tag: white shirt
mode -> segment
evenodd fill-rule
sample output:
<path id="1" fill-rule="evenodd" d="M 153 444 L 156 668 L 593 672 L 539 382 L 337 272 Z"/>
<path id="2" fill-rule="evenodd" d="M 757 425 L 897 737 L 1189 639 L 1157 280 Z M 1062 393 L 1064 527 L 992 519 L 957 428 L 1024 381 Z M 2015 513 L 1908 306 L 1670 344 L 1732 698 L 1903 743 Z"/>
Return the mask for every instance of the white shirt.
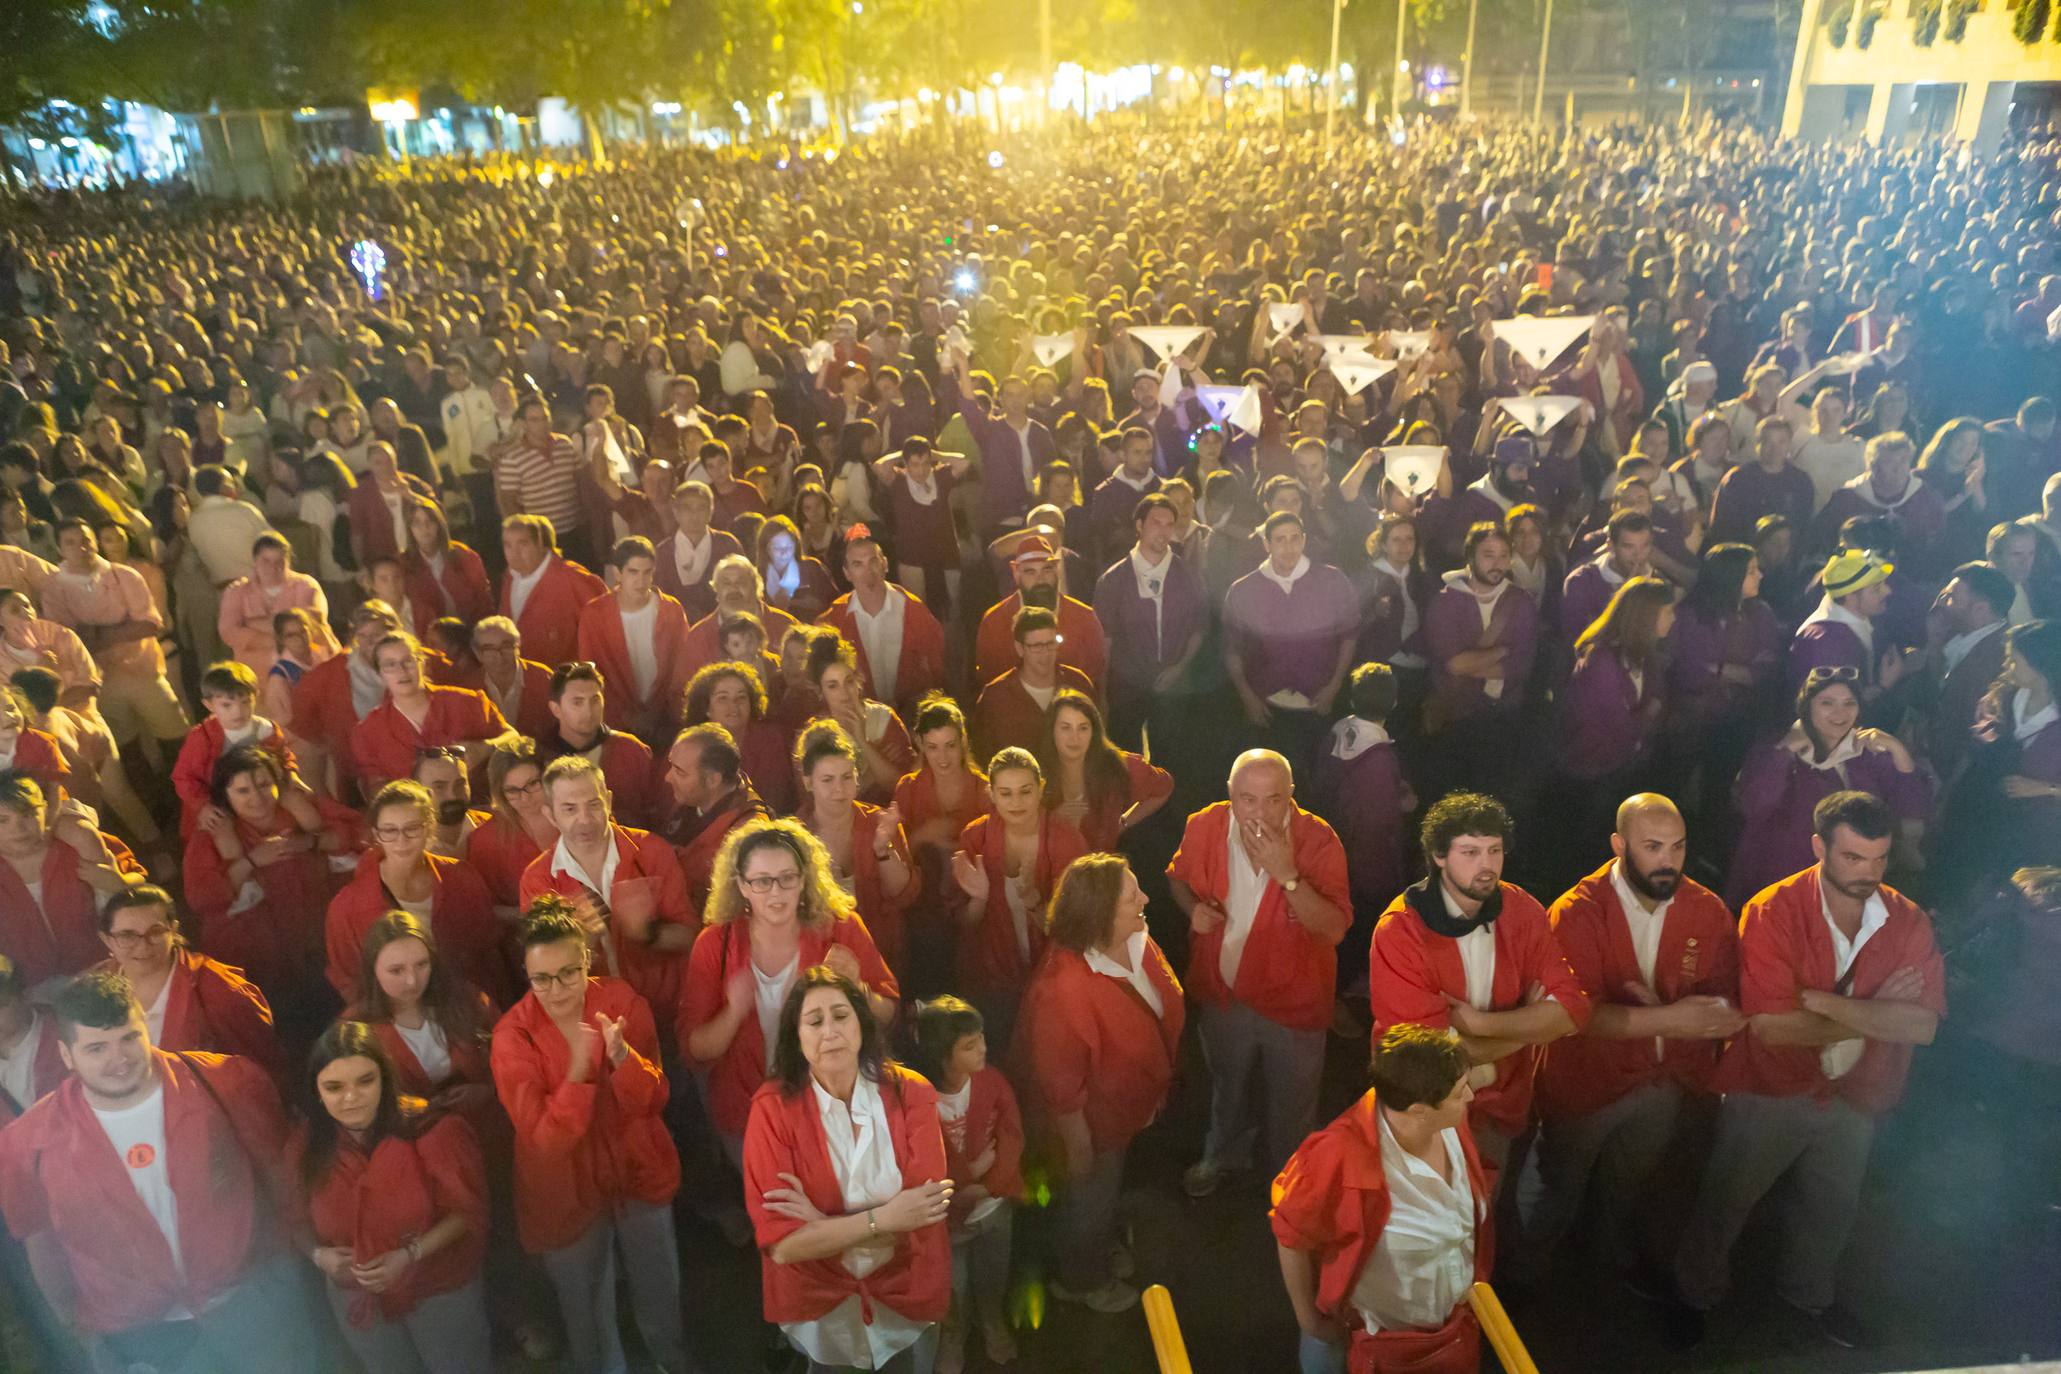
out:
<path id="1" fill-rule="evenodd" d="M 1821 885 L 1821 913 L 1831 936 L 1835 958 L 1835 979 L 1844 978 L 1863 947 L 1888 921 L 1888 911 L 1879 891 L 1869 897 L 1863 906 L 1861 921 L 1854 937 L 1850 941 L 1839 928 L 1824 900 Z M 1856 1066 L 1868 1046 L 1865 1038 L 1842 1041 L 1823 1047 L 1820 1052 L 1821 1068 L 1828 1079 L 1841 1078 Z"/>
<path id="2" fill-rule="evenodd" d="M 902 1173 L 893 1151 L 893 1143 L 879 1086 L 862 1074 L 856 1079 L 849 1107 L 810 1081 L 846 1214 L 863 1212 L 891 1200 L 902 1188 Z M 791 1342 L 816 1363 L 837 1367 L 880 1368 L 919 1339 L 930 1324 L 909 1320 L 877 1301 L 872 1304 L 873 1322 L 863 1321 L 859 1295 L 853 1294 L 818 1320 L 782 1324 Z M 848 1272 L 862 1279 L 887 1262 L 895 1252 L 891 1236 L 850 1247 L 839 1258 Z"/>
<path id="3" fill-rule="evenodd" d="M 1090 947 L 1083 957 L 1091 970 L 1126 982 L 1134 988 L 1155 1014 L 1164 1018 L 1164 1007 L 1160 993 L 1149 977 L 1144 964 L 1147 932 L 1141 930 L 1133 934 L 1126 942 L 1126 952 L 1131 967 L 1125 968 L 1096 948 Z"/>
<path id="4" fill-rule="evenodd" d="M 1010 429 L 1019 441 L 1023 479 L 1026 490 L 1036 491 L 1036 470 L 1029 438 L 1032 429 L 1028 420 L 1020 430 L 1011 424 Z"/>
<path id="5" fill-rule="evenodd" d="M 2012 699 L 2013 729 L 2014 738 L 2021 743 L 2029 741 L 2042 730 L 2061 720 L 2061 702 L 2050 701 L 2047 706 L 2036 712 L 2028 712 L 2026 704 L 2030 696 L 2031 688 L 2021 688 L 2014 693 Z"/>
<path id="6" fill-rule="evenodd" d="M 709 566 L 713 549 L 713 527 L 705 531 L 702 539 L 698 545 L 691 542 L 683 530 L 677 533 L 673 545 L 673 553 L 677 575 L 683 587 L 692 586 L 699 582 Z"/>
<path id="7" fill-rule="evenodd" d="M 655 634 L 658 599 L 654 593 L 641 610 L 624 610 L 618 601 L 618 611 L 631 668 L 635 697 L 641 700 L 649 697 L 658 677 L 659 667 L 656 655 Z"/>
<path id="8" fill-rule="evenodd" d="M 598 875 L 591 875 L 570 853 L 562 837 L 552 852 L 551 869 L 552 874 L 570 874 L 589 889 L 606 905 L 620 861 L 619 849 L 611 832 L 606 858 Z M 620 976 L 620 966 L 611 924 L 604 922 L 599 939 L 610 976 Z"/>
<path id="9" fill-rule="evenodd" d="M 393 529 L 396 549 L 407 550 L 410 544 L 406 518 L 404 511 L 404 497 L 402 492 L 382 492 L 381 495 L 388 510 Z"/>
<path id="10" fill-rule="evenodd" d="M 1311 567 L 1311 561 L 1306 554 L 1299 558 L 1297 564 L 1285 575 L 1276 571 L 1271 558 L 1263 561 L 1257 571 L 1286 594 L 1292 595 L 1294 583 L 1308 573 Z"/>
<path id="11" fill-rule="evenodd" d="M 1800 439 L 1791 456 L 1791 465 L 1806 473 L 1812 480 L 1814 491 L 1814 512 L 1822 510 L 1837 491 L 1863 472 L 1865 452 L 1863 443 L 1857 439 L 1843 436 L 1830 439 L 1810 432 Z"/>
<path id="12" fill-rule="evenodd" d="M 394 1026 L 432 1086 L 441 1086 L 451 1073 L 452 1067 L 446 1035 L 435 1019 L 426 1017 L 421 1028 L 410 1028 L 395 1022 Z"/>
<path id="13" fill-rule="evenodd" d="M 874 696 L 887 702 L 895 700 L 902 646 L 906 597 L 897 587 L 888 586 L 880 613 L 868 613 L 856 592 L 852 595 L 850 603 Z"/>
<path id="14" fill-rule="evenodd" d="M 1226 918 L 1222 945 L 1219 956 L 1219 971 L 1226 989 L 1234 988 L 1244 949 L 1255 923 L 1258 907 L 1271 881 L 1269 875 L 1252 861 L 1245 848 L 1236 814 L 1227 814 L 1228 837 L 1227 860 L 1227 890 L 1223 907 Z"/>
<path id="15" fill-rule="evenodd" d="M 1481 924 L 1455 940 L 1463 968 L 1466 1001 L 1477 1010 L 1492 1010 L 1494 1001 L 1494 979 L 1496 960 L 1496 948 L 1492 924 Z M 1456 907 L 1452 895 L 1441 880 L 1439 891 L 1448 913 L 1456 920 L 1469 919 Z"/>
<path id="16" fill-rule="evenodd" d="M 532 573 L 523 576 L 510 571 L 510 618 L 519 621 L 529 599 L 554 561 L 547 556 Z"/>
<path id="17" fill-rule="evenodd" d="M 1475 1281 L 1476 1203 L 1456 1129 L 1449 1128 L 1440 1133 L 1446 1164 L 1444 1175 L 1399 1145 L 1384 1114 L 1381 1118 L 1381 1160 L 1390 1199 L 1390 1211 L 1381 1236 L 1356 1281 L 1350 1298 L 1370 1331 L 1443 1327 Z"/>
<path id="18" fill-rule="evenodd" d="M 152 1044 L 162 1044 L 164 1019 L 168 1005 L 170 988 L 177 973 L 176 964 L 174 970 L 162 982 L 157 993 L 146 1011 L 146 1021 Z"/>
<path id="19" fill-rule="evenodd" d="M 1138 595 L 1151 603 L 1154 615 L 1155 644 L 1163 637 L 1163 613 L 1165 582 L 1174 554 L 1170 546 L 1156 564 L 1147 561 L 1141 548 L 1134 546 L 1129 555 L 1129 562 L 1136 580 Z"/>
<path id="20" fill-rule="evenodd" d="M 35 1069 L 42 1036 L 43 1012 L 32 1009 L 32 1019 L 26 1032 L 10 1054 L 0 1054 L 0 1089 L 24 1112 L 36 1100 Z M 153 1026 L 153 1042 L 157 1031 Z"/>
<path id="21" fill-rule="evenodd" d="M 753 961 L 750 968 L 754 979 L 755 1010 L 764 1046 L 765 1071 L 770 1077 L 778 1036 L 780 1015 L 799 970 L 799 950 L 784 968 L 773 974 L 762 972 Z"/>
<path id="22" fill-rule="evenodd" d="M 507 721 L 514 722 L 519 718 L 524 678 L 518 661 L 513 687 L 505 694 L 489 679 L 483 680 L 482 685 L 485 692 Z"/>
<path id="23" fill-rule="evenodd" d="M 1658 953 L 1667 912 L 1674 898 L 1663 899 L 1650 913 L 1625 878 L 1622 859 L 1611 864 L 1611 882 L 1627 924 L 1642 982 L 1649 988 L 1654 988 Z M 1656 1059 L 1665 1057 L 1665 1038 L 1657 1036 L 1653 1040 Z"/>
<path id="24" fill-rule="evenodd" d="M 1041 711 L 1048 708 L 1058 689 L 1056 682 L 1052 686 L 1042 687 L 1033 686 L 1019 677 L 1018 682 L 1024 692 L 1031 697 Z"/>
<path id="25" fill-rule="evenodd" d="M 1952 673 L 1974 648 L 1988 637 L 2004 629 L 2007 622 L 1996 621 L 1960 635 L 1949 638 L 1942 647 L 1945 673 Z"/>
<path id="26" fill-rule="evenodd" d="M 153 1086 L 145 1100 L 133 1106 L 112 1111 L 92 1109 L 138 1196 L 168 1244 L 175 1268 L 184 1269 L 178 1230 L 178 1201 L 168 1179 L 164 1088 L 161 1081 Z"/>

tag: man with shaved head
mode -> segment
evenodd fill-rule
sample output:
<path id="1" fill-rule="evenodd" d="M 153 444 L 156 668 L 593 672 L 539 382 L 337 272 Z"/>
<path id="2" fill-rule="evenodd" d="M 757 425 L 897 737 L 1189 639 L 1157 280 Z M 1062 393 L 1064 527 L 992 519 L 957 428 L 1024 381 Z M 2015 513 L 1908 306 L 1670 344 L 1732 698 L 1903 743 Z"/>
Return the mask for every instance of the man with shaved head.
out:
<path id="1" fill-rule="evenodd" d="M 1198 1007 L 1201 1034 L 1212 1081 L 1210 1123 L 1203 1158 L 1184 1176 L 1184 1188 L 1195 1198 L 1215 1192 L 1226 1174 L 1252 1165 L 1255 1132 L 1259 1135 L 1260 1164 L 1271 1178 L 1313 1127 L 1327 1029 L 1333 1012 L 1336 947 L 1351 923 L 1351 901 L 1344 848 L 1329 824 L 1295 804 L 1292 768 L 1282 754 L 1254 749 L 1238 756 L 1229 775 L 1229 801 L 1215 803 L 1189 818 L 1180 847 L 1167 870 L 1174 898 L 1191 922 L 1190 960 L 1183 978 Z M 1257 1126 L 1249 1110 L 1254 1072 L 1259 1074 Z"/>
<path id="2" fill-rule="evenodd" d="M 1678 1118 L 1692 1095 L 1707 1095 L 1726 1040 L 1744 1027 L 1738 1007 L 1738 956 L 1734 917 L 1720 897 L 1684 875 L 1686 828 L 1675 803 L 1660 794 L 1640 793 L 1621 802 L 1611 843 L 1615 857 L 1563 894 L 1549 911 L 1554 934 L 1593 1008 L 1586 1026 L 1552 1050 L 1538 1080 L 1538 1188 L 1522 1195 L 1522 1245 L 1511 1255 L 1522 1281 L 1541 1279 L 1556 1244 L 1574 1220 L 1593 1174 L 1605 1242 L 1621 1274 L 1661 1267 L 1631 1224 L 1640 1198 L 1674 1135 Z"/>

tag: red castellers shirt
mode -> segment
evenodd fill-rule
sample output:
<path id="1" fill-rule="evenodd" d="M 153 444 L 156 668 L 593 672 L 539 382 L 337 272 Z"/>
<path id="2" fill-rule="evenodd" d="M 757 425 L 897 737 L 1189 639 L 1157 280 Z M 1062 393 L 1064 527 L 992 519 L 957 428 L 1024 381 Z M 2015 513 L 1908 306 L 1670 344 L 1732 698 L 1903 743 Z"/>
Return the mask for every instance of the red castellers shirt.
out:
<path id="1" fill-rule="evenodd" d="M 1199 1001 L 1218 1006 L 1236 1000 L 1273 1021 L 1296 1030 L 1326 1029 L 1331 1021 L 1335 991 L 1336 943 L 1309 930 L 1291 915 L 1286 892 L 1269 876 L 1237 970 L 1235 988 L 1224 987 L 1219 960 L 1227 924 L 1192 938 L 1185 982 Z M 1230 803 L 1225 800 L 1190 816 L 1180 846 L 1167 869 L 1168 876 L 1185 884 L 1200 899 L 1221 907 L 1228 894 Z M 1342 911 L 1351 912 L 1351 899 L 1344 848 L 1329 825 L 1312 813 L 1290 805 L 1290 839 L 1300 880 Z"/>
<path id="2" fill-rule="evenodd" d="M 1740 923 L 1740 1007 L 1747 1016 L 1799 1010 L 1802 988 L 1835 991 L 1835 952 L 1824 916 L 1817 865 L 1760 891 L 1747 905 Z M 1817 1048 L 1769 1046 L 1749 1029 L 1731 1042 L 1715 1078 L 1718 1091 L 1844 1100 L 1857 1111 L 1878 1116 L 1900 1102 L 1912 1057 L 1912 1045 L 1869 1041 L 1855 1067 L 1837 1080 L 1826 1078 Z M 1886 885 L 1879 892 L 1888 912 L 1888 922 L 1864 943 L 1853 960 L 1850 997 L 1867 998 L 1901 967 L 1916 967 L 1925 977 L 1921 1004 L 1942 1018 L 1946 1011 L 1943 963 L 1925 910 Z"/>
<path id="3" fill-rule="evenodd" d="M 1014 1051 L 1036 1121 L 1048 1132 L 1058 1117 L 1082 1113 L 1097 1151 L 1119 1150 L 1154 1120 L 1165 1104 L 1173 1078 L 1186 1015 L 1181 986 L 1159 947 L 1148 937 L 1144 946 L 1144 968 L 1162 1003 L 1159 1015 L 1129 982 L 1091 969 L 1082 953 L 1051 944 L 1025 991 Z"/>
<path id="4" fill-rule="evenodd" d="M 1537 1085 L 1539 1109 L 1544 1116 L 1564 1116 L 1596 1110 L 1655 1080 L 1674 1079 L 1693 1092 L 1708 1092 L 1725 1044 L 1718 1040 L 1670 1039 L 1657 1049 L 1653 1038 L 1601 1039 L 1579 1034 L 1566 1036 L 1548 1045 Z M 1665 1004 L 1690 996 L 1719 996 L 1739 1005 L 1738 939 L 1730 909 L 1710 889 L 1683 877 L 1667 907 L 1654 966 L 1653 990 Z M 1549 914 L 1555 937 L 1592 1007 L 1613 1004 L 1638 1005 L 1623 989 L 1643 977 L 1611 873 L 1614 859 L 1586 877 L 1555 902 Z"/>

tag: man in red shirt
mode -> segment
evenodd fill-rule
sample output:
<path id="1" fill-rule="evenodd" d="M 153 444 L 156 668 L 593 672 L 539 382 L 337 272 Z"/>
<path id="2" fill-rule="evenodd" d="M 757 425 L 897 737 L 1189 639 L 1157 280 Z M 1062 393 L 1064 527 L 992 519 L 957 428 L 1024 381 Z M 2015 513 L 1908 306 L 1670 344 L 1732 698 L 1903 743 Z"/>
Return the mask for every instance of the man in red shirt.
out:
<path id="1" fill-rule="evenodd" d="M 773 815 L 744 776 L 736 741 L 726 728 L 711 721 L 681 731 L 669 751 L 664 778 L 674 810 L 664 832 L 676 848 L 692 901 L 698 910 L 708 899 L 716 853 L 728 832 L 748 819 Z"/>
<path id="2" fill-rule="evenodd" d="M 1012 746 L 1036 752 L 1044 734 L 1046 712 L 1059 689 L 1072 688 L 1094 698 L 1095 686 L 1083 673 L 1060 662 L 1061 638 L 1056 615 L 1043 607 L 1029 606 L 1018 611 L 1013 628 L 1018 665 L 989 682 L 981 692 L 973 714 L 972 727 L 976 761 L 983 764 L 1001 750 Z"/>
<path id="3" fill-rule="evenodd" d="M 1344 849 L 1328 824 L 1295 804 L 1291 764 L 1274 751 L 1254 750 L 1238 756 L 1228 779 L 1229 798 L 1192 815 L 1167 872 L 1175 901 L 1191 921 L 1190 961 L 1183 979 L 1199 1007 L 1200 1028 L 1211 1077 L 1211 1119 L 1202 1159 L 1185 1173 L 1182 1186 L 1194 1198 L 1215 1193 L 1225 1175 L 1250 1162 L 1256 1130 L 1247 1107 L 1255 1071 L 1260 1079 L 1257 1131 L 1263 1168 L 1276 1172 L 1312 1128 L 1335 987 L 1335 950 L 1351 922 L 1351 902 Z"/>
<path id="4" fill-rule="evenodd" d="M 582 565 L 561 555 L 553 522 L 538 514 L 511 515 L 503 522 L 502 547 L 508 566 L 500 588 L 499 612 L 516 623 L 523 643 L 536 660 L 550 667 L 574 658 L 577 652 L 579 616 L 585 605 L 608 590 L 602 580 Z"/>
<path id="5" fill-rule="evenodd" d="M 1687 829 L 1673 801 L 1647 792 L 1627 799 L 1618 808 L 1612 859 L 1560 897 L 1549 912 L 1555 937 L 1593 1009 L 1580 1034 L 1558 1041 L 1547 1055 L 1536 1086 L 1542 1127 L 1536 1145 L 1542 1190 L 1535 1200 L 1526 1189 L 1521 1245 L 1512 1256 L 1528 1281 L 1541 1278 L 1556 1244 L 1574 1221 L 1594 1173 L 1604 1233 L 1621 1274 L 1647 1269 L 1647 1256 L 1630 1226 L 1635 1206 L 1674 1135 L 1676 1122 L 1690 1094 L 1707 1094 L 1725 1041 L 1739 1031 L 1737 941 L 1732 915 L 1718 895 L 1683 875 Z"/>
<path id="6" fill-rule="evenodd" d="M 560 665 L 550 675 L 550 710 L 556 726 L 536 740 L 540 762 L 547 766 L 554 760 L 567 755 L 583 757 L 598 767 L 609 789 L 613 813 L 626 824 L 649 826 L 658 814 L 655 764 L 650 749 L 640 738 L 607 725 L 606 679 L 598 666 L 590 661 Z"/>
<path id="7" fill-rule="evenodd" d="M 581 612 L 578 635 L 579 655 L 596 666 L 616 690 L 608 703 L 608 722 L 614 729 L 630 731 L 649 739 L 665 739 L 676 730 L 686 678 L 682 670 L 689 621 L 679 601 L 654 587 L 657 564 L 651 543 L 635 535 L 616 544 L 609 561 L 619 572 L 616 589 L 590 601 Z"/>
<path id="8" fill-rule="evenodd" d="M 1432 806 L 1422 824 L 1422 847 L 1431 872 L 1397 897 L 1377 923 L 1370 951 L 1370 997 L 1376 1038 L 1390 1026 L 1409 1021 L 1458 1031 L 1473 1063 L 1470 1079 L 1475 1092 L 1469 1119 L 1483 1156 L 1500 1176 L 1512 1144 L 1528 1125 L 1534 1079 L 1546 1044 L 1577 1031 L 1589 1016 L 1589 1003 L 1553 936 L 1545 910 L 1533 896 L 1501 880 L 1512 823 L 1502 804 L 1485 794 L 1451 793 Z"/>
<path id="9" fill-rule="evenodd" d="M 1007 672 L 1015 660 L 1011 636 L 1017 612 L 1027 606 L 1041 606 L 1056 613 L 1061 637 L 1061 662 L 1080 671 L 1099 687 L 1106 664 L 1106 648 L 1101 623 L 1090 606 L 1062 593 L 1060 585 L 1060 562 L 1050 541 L 1041 536 L 1032 536 L 1019 543 L 1010 563 L 1018 590 L 986 610 L 976 633 L 976 680 L 984 684 Z"/>
<path id="10" fill-rule="evenodd" d="M 844 546 L 843 563 L 852 591 L 836 599 L 817 620 L 834 627 L 856 648 L 859 664 L 874 697 L 911 716 L 921 696 L 944 685 L 945 642 L 943 630 L 935 615 L 916 597 L 888 580 L 888 562 L 875 536 L 856 527 Z"/>
<path id="11" fill-rule="evenodd" d="M 1683 1305 L 1670 1312 L 1676 1338 L 1687 1344 L 1702 1336 L 1703 1314 L 1719 1302 L 1728 1287 L 1732 1247 L 1755 1206 L 1786 1177 L 1786 1236 L 1776 1290 L 1834 1344 L 1852 1349 L 1866 1338 L 1851 1315 L 1836 1303 L 1836 1270 L 1854 1221 L 1877 1120 L 1902 1097 L 1914 1046 L 1931 1043 L 1945 1009 L 1943 965 L 1925 910 L 1883 882 L 1897 821 L 1888 803 L 1869 793 L 1843 790 L 1825 797 L 1813 811 L 1815 865 L 1758 893 L 1747 905 L 1740 923 L 1741 1007 L 1749 1027 L 1728 1046 L 1715 1085 L 1724 1094 L 1715 1144 L 1677 1257 L 1676 1276 Z"/>
<path id="12" fill-rule="evenodd" d="M 279 1248 L 265 1197 L 286 1197 L 285 1125 L 276 1091 L 261 1069 L 246 1059 L 198 1053 L 170 1055 L 153 1048 L 145 1012 L 119 972 L 83 974 L 54 999 L 62 1060 L 72 1076 L 0 1135 L 0 1203 L 10 1232 L 23 1239 L 40 1292 L 67 1323 L 94 1337 L 112 1367 L 291 1369 L 302 1366 L 321 1342 L 306 1307 L 296 1262 Z"/>

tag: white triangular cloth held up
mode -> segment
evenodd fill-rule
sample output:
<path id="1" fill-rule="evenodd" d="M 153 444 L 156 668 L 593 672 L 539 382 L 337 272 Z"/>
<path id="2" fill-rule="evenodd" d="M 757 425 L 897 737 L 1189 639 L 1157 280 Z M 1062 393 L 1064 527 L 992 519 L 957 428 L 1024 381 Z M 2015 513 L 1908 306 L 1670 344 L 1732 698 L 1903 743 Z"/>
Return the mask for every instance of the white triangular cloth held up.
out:
<path id="1" fill-rule="evenodd" d="M 1257 385 L 1247 384 L 1225 418 L 1229 424 L 1242 430 L 1249 435 L 1257 437 L 1263 426 L 1263 409 Z"/>
<path id="2" fill-rule="evenodd" d="M 1033 353 L 1040 365 L 1049 368 L 1070 355 L 1074 350 L 1074 337 L 1068 333 L 1055 335 L 1035 336 L 1033 340 Z"/>
<path id="3" fill-rule="evenodd" d="M 1269 320 L 1277 342 L 1291 333 L 1303 320 L 1303 305 L 1299 302 L 1271 303 L 1267 306 Z"/>
<path id="4" fill-rule="evenodd" d="M 1430 489 L 1435 482 L 1440 463 L 1445 453 L 1444 447 L 1435 445 L 1401 445 L 1383 447 L 1385 476 L 1402 491 L 1413 496 Z"/>
<path id="5" fill-rule="evenodd" d="M 1314 336 L 1314 341 L 1323 347 L 1327 359 L 1352 358 L 1356 356 L 1372 358 L 1370 336 L 1362 334 L 1323 334 Z"/>
<path id="6" fill-rule="evenodd" d="M 1542 437 L 1551 429 L 1584 404 L 1581 398 L 1570 396 L 1526 396 L 1500 398 L 1498 405 L 1532 435 Z"/>
<path id="7" fill-rule="evenodd" d="M 1394 346 L 1398 360 L 1404 363 L 1412 362 L 1427 353 L 1431 335 L 1429 331 L 1390 331 L 1387 335 L 1389 342 Z"/>
<path id="8" fill-rule="evenodd" d="M 1171 407 L 1178 401 L 1183 386 L 1181 369 L 1170 357 L 1164 368 L 1159 385 L 1158 396 L 1160 406 Z"/>
<path id="9" fill-rule="evenodd" d="M 1163 326 L 1132 326 L 1129 334 L 1163 362 L 1182 353 L 1203 334 L 1203 327 L 1190 325 Z"/>
<path id="10" fill-rule="evenodd" d="M 834 344 L 828 340 L 818 340 L 808 348 L 805 354 L 805 361 L 808 371 L 813 374 L 819 372 L 830 360 L 834 354 Z"/>
<path id="11" fill-rule="evenodd" d="M 1212 421 L 1222 423 L 1247 388 L 1231 385 L 1212 384 L 1196 387 L 1194 396 Z"/>
<path id="12" fill-rule="evenodd" d="M 1493 333 L 1534 368 L 1543 369 L 1589 331 L 1595 316 L 1559 317 L 1527 317 L 1493 321 Z"/>
<path id="13" fill-rule="evenodd" d="M 1339 358 L 1335 357 L 1330 360 L 1330 370 L 1338 379 L 1349 395 L 1356 395 L 1397 368 L 1393 361 L 1379 359 Z"/>

